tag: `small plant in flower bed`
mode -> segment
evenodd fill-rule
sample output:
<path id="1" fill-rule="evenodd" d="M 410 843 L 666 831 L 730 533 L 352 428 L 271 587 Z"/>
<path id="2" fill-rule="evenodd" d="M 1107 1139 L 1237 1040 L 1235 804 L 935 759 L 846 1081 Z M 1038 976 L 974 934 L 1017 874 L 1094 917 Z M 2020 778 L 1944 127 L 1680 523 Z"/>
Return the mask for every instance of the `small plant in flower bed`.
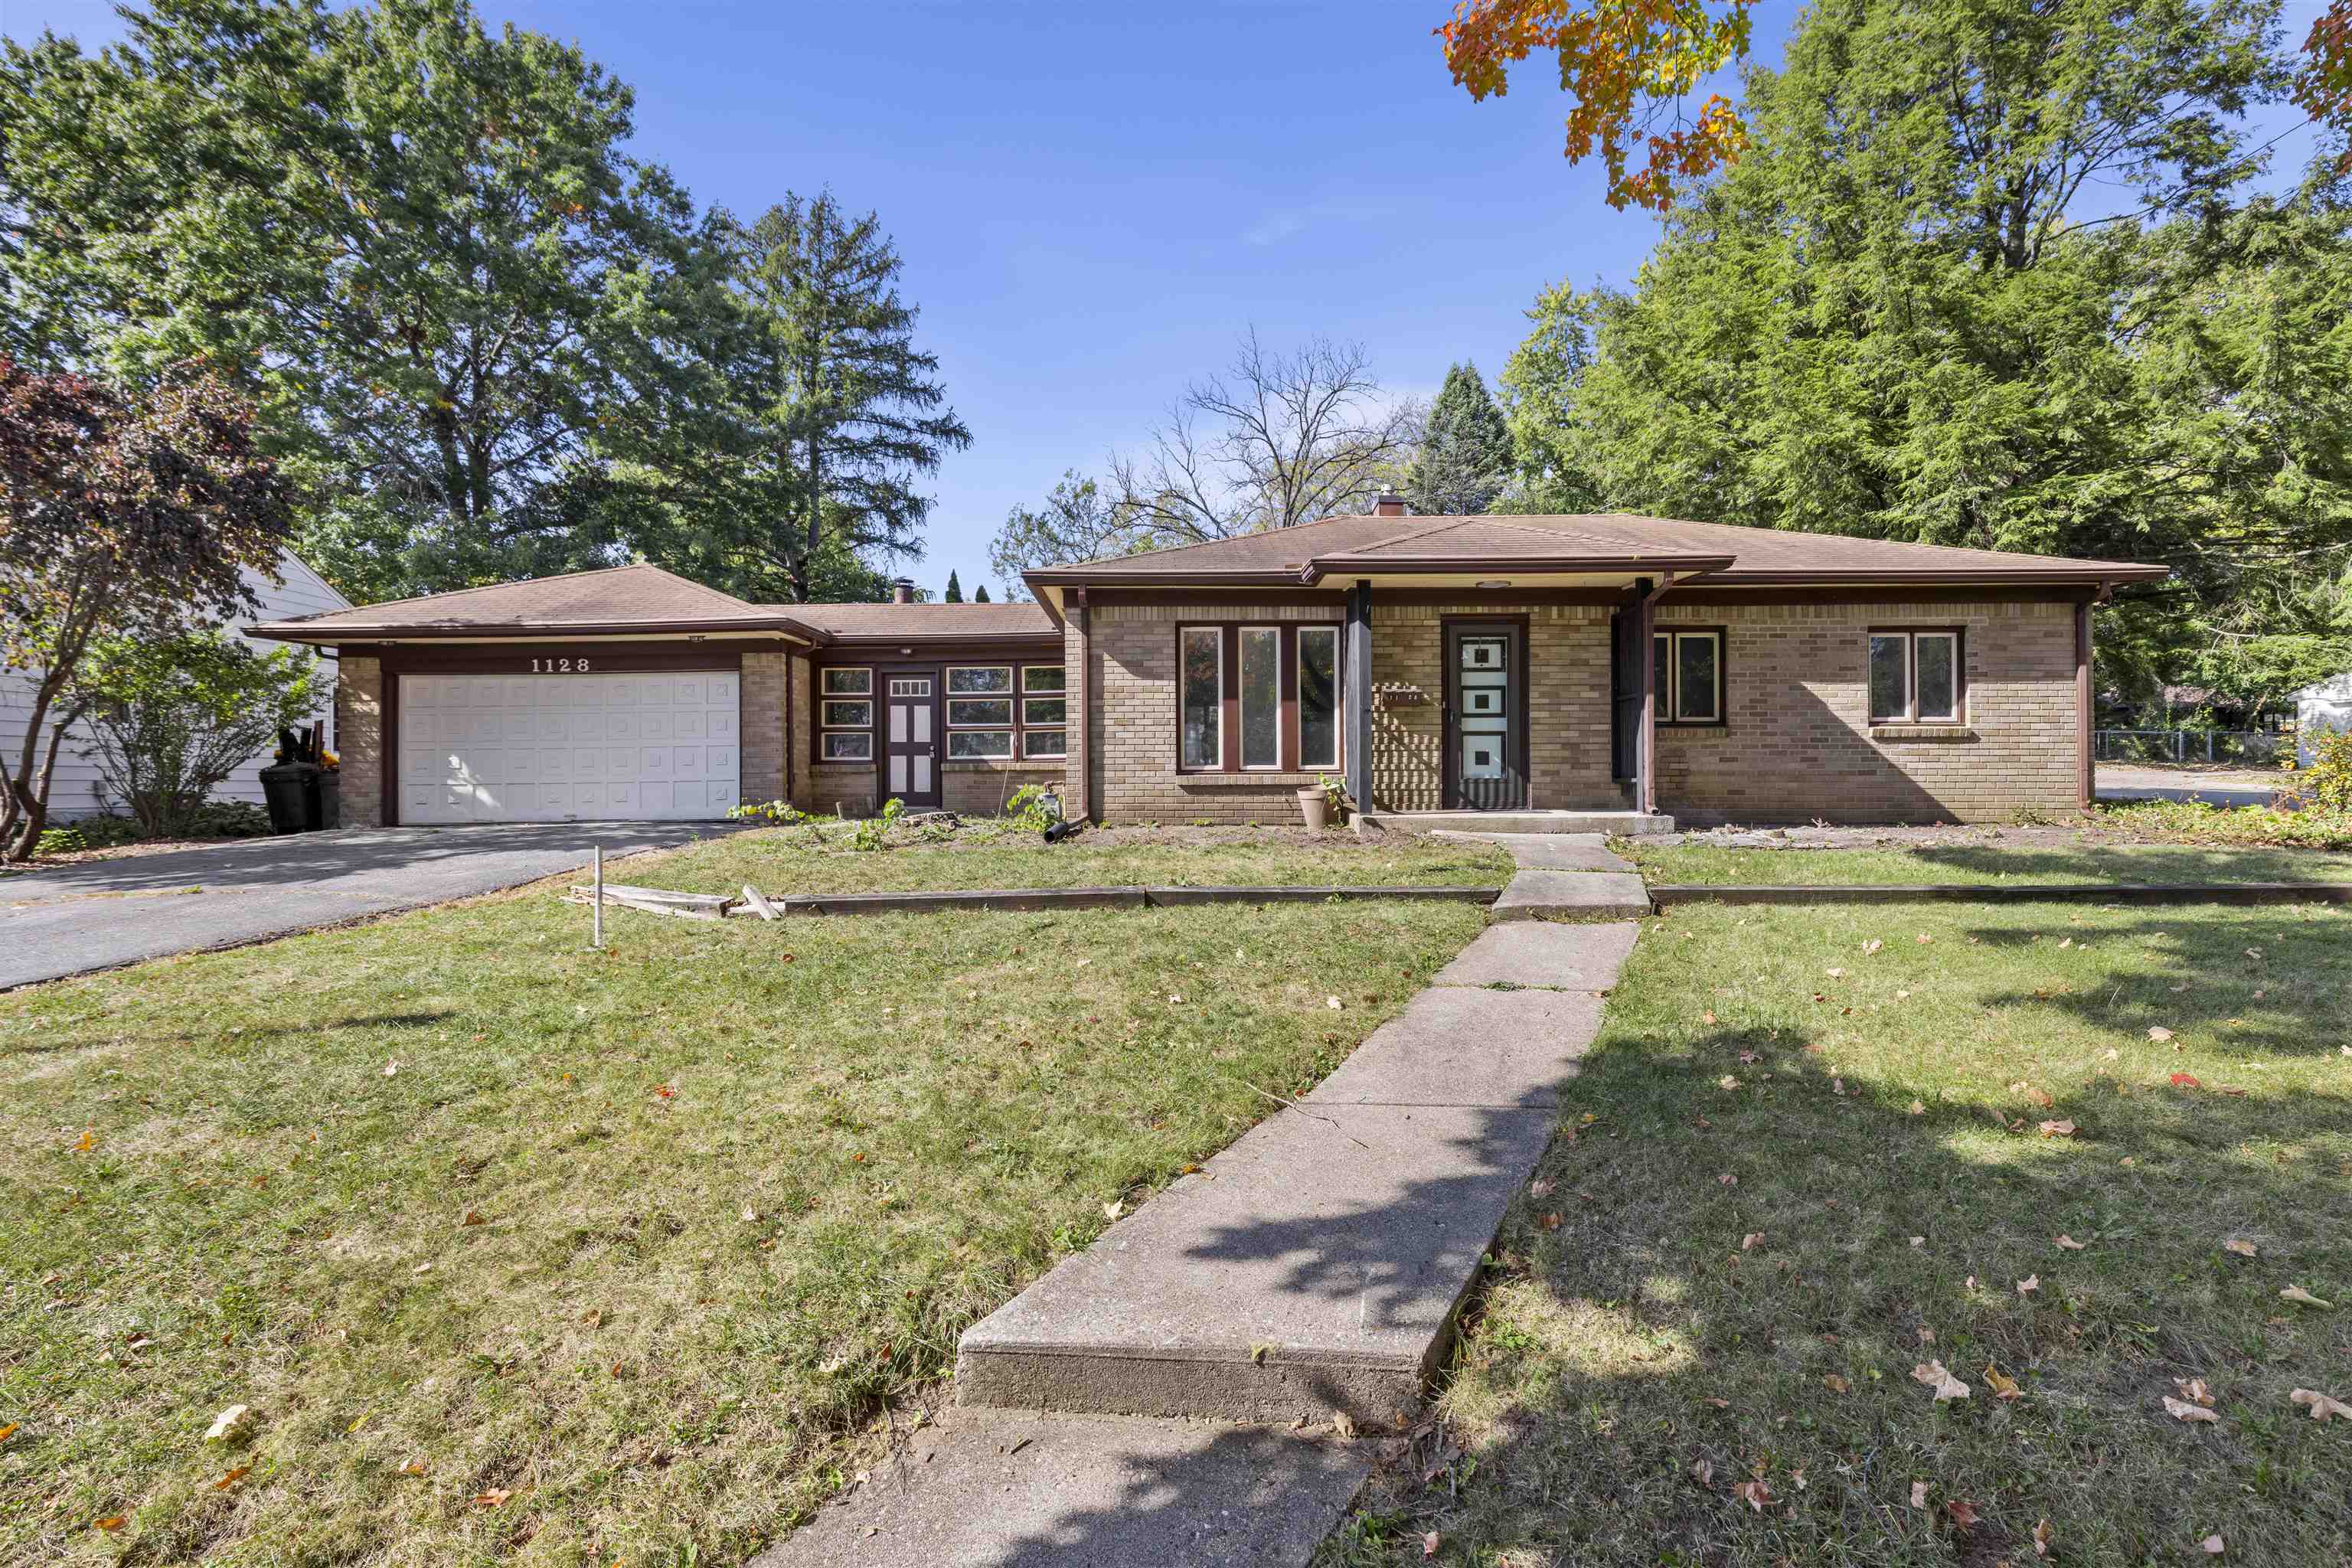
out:
<path id="1" fill-rule="evenodd" d="M 127 817 L 101 815 L 83 818 L 67 825 L 44 830 L 37 852 L 44 856 L 78 853 L 96 849 L 114 847 L 133 842 L 142 837 L 136 824 Z"/>

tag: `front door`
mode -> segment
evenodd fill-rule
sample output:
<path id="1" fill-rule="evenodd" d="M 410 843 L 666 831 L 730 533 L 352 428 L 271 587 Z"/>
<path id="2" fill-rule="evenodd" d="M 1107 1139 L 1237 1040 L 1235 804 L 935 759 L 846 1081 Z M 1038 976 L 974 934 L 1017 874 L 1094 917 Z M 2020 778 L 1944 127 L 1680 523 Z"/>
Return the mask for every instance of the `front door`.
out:
<path id="1" fill-rule="evenodd" d="M 885 798 L 897 797 L 908 809 L 937 808 L 942 804 L 937 757 L 937 704 L 936 678 L 929 674 L 887 676 L 886 681 Z"/>
<path id="2" fill-rule="evenodd" d="M 1524 810 L 1528 803 L 1525 704 L 1524 637 L 1517 624 L 1507 622 L 1450 622 L 1446 627 L 1446 806 L 1455 809 Z"/>

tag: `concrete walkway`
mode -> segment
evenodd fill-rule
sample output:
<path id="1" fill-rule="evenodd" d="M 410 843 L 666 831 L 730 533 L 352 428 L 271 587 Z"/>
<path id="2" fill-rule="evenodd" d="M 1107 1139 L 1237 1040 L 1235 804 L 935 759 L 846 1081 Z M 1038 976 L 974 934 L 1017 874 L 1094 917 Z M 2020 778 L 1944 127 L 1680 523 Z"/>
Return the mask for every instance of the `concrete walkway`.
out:
<path id="1" fill-rule="evenodd" d="M 1475 839 L 1502 846 L 1511 854 L 1518 871 L 1490 909 L 1490 921 L 1502 921 L 1527 920 L 1616 920 L 1640 918 L 1651 911 L 1651 900 L 1633 865 L 1608 849 L 1604 834 L 1533 833 L 1450 830 L 1432 837 Z"/>
<path id="2" fill-rule="evenodd" d="M 1328 1079 L 968 1331 L 960 1344 L 957 1408 L 906 1443 L 888 1468 L 758 1562 L 761 1568 L 826 1564 L 949 1564 L 962 1568 L 1068 1568 L 1104 1563 L 1303 1565 L 1370 1470 L 1370 1444 L 1334 1439 L 1339 1416 L 1369 1432 L 1411 1421 L 1450 1343 L 1455 1315 L 1505 1214 L 1559 1125 L 1560 1090 L 1598 1028 L 1602 999 L 1635 941 L 1633 923 L 1526 923 L 1490 928 Z"/>

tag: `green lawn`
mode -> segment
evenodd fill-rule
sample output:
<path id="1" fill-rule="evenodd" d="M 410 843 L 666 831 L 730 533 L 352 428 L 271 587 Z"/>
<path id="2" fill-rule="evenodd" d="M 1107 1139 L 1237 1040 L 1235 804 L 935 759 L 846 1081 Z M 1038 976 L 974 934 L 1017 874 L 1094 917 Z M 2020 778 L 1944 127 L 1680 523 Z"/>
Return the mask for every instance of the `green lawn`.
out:
<path id="1" fill-rule="evenodd" d="M 1651 885 L 1882 885 L 1945 884 L 2019 885 L 2098 882 L 2174 883 L 2352 881 L 2352 854 L 2295 849 L 2128 845 L 2051 848 L 1958 846 L 1915 848 L 1797 849 L 1777 850 L 1687 845 L 1670 847 L 1645 847 L 1638 840 L 1622 840 L 1616 847 L 1632 858 Z"/>
<path id="2" fill-rule="evenodd" d="M 614 877 L 690 891 L 733 892 L 747 880 L 769 895 L 921 889 L 1023 889 L 1136 885 L 1458 885 L 1498 887 L 1507 882 L 1514 868 L 1507 851 L 1481 843 L 1402 837 L 1368 844 L 1338 833 L 1309 843 L 1286 836 L 1219 837 L 1217 842 L 1108 842 L 1088 836 L 1050 846 L 1031 832 L 967 829 L 947 843 L 926 843 L 911 836 L 881 851 L 862 852 L 847 847 L 848 831 L 828 824 L 820 841 L 806 827 L 765 829 L 713 838 L 666 857 L 631 859 Z"/>
<path id="3" fill-rule="evenodd" d="M 1135 1203 L 1328 1071 L 1480 929 L 1476 907 L 1432 903 L 923 916 L 711 925 L 614 911 L 603 953 L 584 948 L 586 913 L 545 887 L 372 924 L 129 969 L 0 998 L 0 1562 L 646 1565 L 740 1563 L 873 1458 L 944 1390 L 959 1331 L 1107 1226 L 1106 1205 Z M 809 858 L 739 838 L 678 857 L 724 881 L 751 866 L 779 892 Z M 824 869 L 902 886 L 929 863 L 892 851 Z M 206 1443 L 215 1415 L 238 1403 L 262 1413 L 248 1447 Z M 1298 872 L 1246 857 L 1181 861 L 1202 880 Z M 1381 862 L 1378 877 L 1435 868 L 1418 850 Z"/>
<path id="4" fill-rule="evenodd" d="M 2219 1533 L 2229 1562 L 2337 1568 L 2352 1536 L 2352 1419 L 2316 1424 L 2288 1395 L 2305 1387 L 2352 1403 L 2352 913 L 2324 907 L 2139 910 L 1949 904 L 1918 910 L 1690 908 L 1645 925 L 1538 1180 L 1510 1219 L 1443 1405 L 1446 1426 L 1418 1439 L 1324 1552 L 1326 1563 L 1419 1563 L 1429 1530 L 1447 1564 L 2032 1564 L 2041 1521 L 2055 1563 L 2126 1564 L 2207 1561 L 2199 1543 Z M 2202 1380 L 2217 1420 L 2189 1424 L 2167 1412 L 2181 1381 Z M 1971 1390 L 1942 1405 L 1913 1370 L 1937 1359 Z M 2328 1311 L 2281 1299 L 2293 1287 L 2337 1305 Z"/>

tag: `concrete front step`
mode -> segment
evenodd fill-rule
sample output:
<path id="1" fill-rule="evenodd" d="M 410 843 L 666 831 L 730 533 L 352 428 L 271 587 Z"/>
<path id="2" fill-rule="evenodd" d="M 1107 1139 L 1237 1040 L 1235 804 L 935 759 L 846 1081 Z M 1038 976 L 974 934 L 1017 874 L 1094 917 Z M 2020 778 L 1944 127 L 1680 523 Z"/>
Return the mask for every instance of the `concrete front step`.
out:
<path id="1" fill-rule="evenodd" d="M 1641 876 L 1630 873 L 1563 870 L 1525 869 L 1517 871 L 1488 910 L 1490 921 L 1617 921 L 1641 918 L 1652 913 L 1652 900 Z"/>
<path id="2" fill-rule="evenodd" d="M 870 1479 L 780 1545 L 754 1559 L 751 1568 L 1100 1568 L 1112 1564 L 1149 1564 L 1155 1568 L 1299 1568 L 1338 1521 L 1371 1468 L 1373 1442 L 1345 1442 L 1328 1434 L 1172 1421 L 950 1408 L 938 1424 L 918 1430 Z"/>
<path id="3" fill-rule="evenodd" d="M 1454 810 L 1425 812 L 1370 811 L 1361 815 L 1367 824 L 1393 830 L 1421 833 L 1445 831 L 1507 834 L 1542 834 L 1552 833 L 1647 835 L 1674 833 L 1676 821 L 1670 816 L 1623 810 L 1585 811 L 1552 810 L 1506 811 Z"/>
<path id="4" fill-rule="evenodd" d="M 1607 926 L 1562 926 L 1549 944 L 1496 930 L 1465 949 L 1476 986 L 1440 985 L 1420 995 L 1304 1099 L 1264 1122 L 965 1333 L 959 1348 L 958 1397 L 971 1405 L 1280 1423 L 1341 1414 L 1384 1425 L 1414 1409 L 1450 1339 L 1454 1315 L 1508 1206 L 1558 1125 L 1559 1089 L 1597 1028 L 1600 1004 L 1628 944 Z"/>

